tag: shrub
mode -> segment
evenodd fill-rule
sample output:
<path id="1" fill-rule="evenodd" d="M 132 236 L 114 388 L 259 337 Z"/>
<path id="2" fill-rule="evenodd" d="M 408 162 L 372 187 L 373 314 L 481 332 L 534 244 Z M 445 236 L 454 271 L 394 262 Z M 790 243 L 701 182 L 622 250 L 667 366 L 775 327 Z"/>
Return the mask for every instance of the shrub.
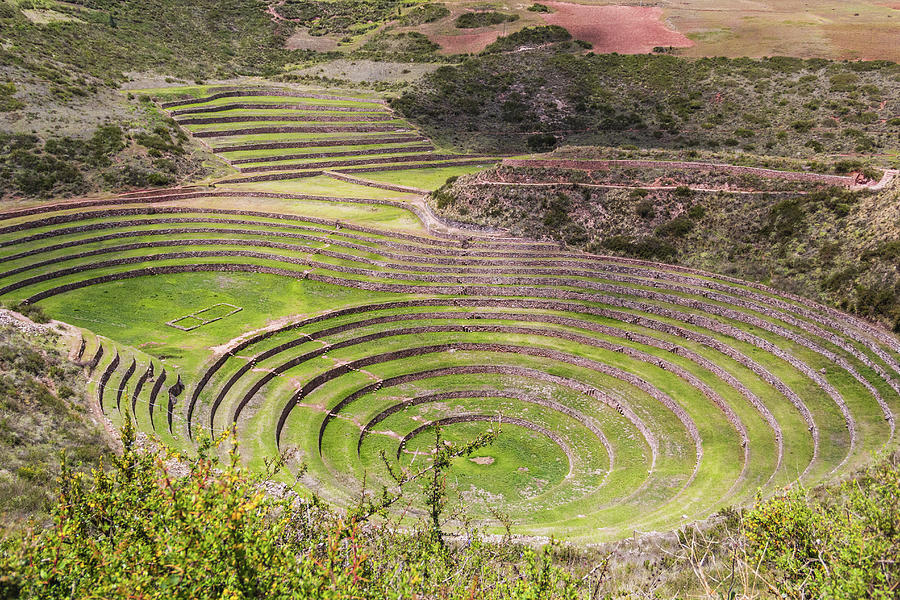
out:
<path id="1" fill-rule="evenodd" d="M 573 36 L 563 27 L 553 25 L 551 26 L 538 26 L 528 27 L 499 39 L 486 47 L 482 54 L 488 54 L 511 51 L 524 46 L 536 46 L 570 41 Z"/>
<path id="2" fill-rule="evenodd" d="M 866 260 L 876 259 L 890 262 L 900 260 L 900 240 L 891 240 L 893 241 L 882 242 L 875 248 L 867 251 L 863 253 L 862 258 Z"/>
<path id="3" fill-rule="evenodd" d="M 557 144 L 557 139 L 554 135 L 547 133 L 545 134 L 533 134 L 527 138 L 527 142 L 528 148 L 535 152 L 548 152 L 554 149 Z"/>
<path id="4" fill-rule="evenodd" d="M 703 205 L 697 204 L 692 206 L 691 206 L 687 213 L 689 218 L 693 220 L 697 220 L 702 219 L 706 213 L 706 209 Z"/>
<path id="5" fill-rule="evenodd" d="M 694 222 L 686 216 L 682 215 L 671 220 L 658 227 L 655 232 L 657 236 L 664 237 L 683 237 L 692 231 L 694 227 Z"/>
<path id="6" fill-rule="evenodd" d="M 14 311 L 19 313 L 27 317 L 36 323 L 48 323 L 50 319 L 41 306 L 33 304 L 17 303 L 9 307 Z"/>
<path id="7" fill-rule="evenodd" d="M 636 208 L 636 212 L 638 216 L 649 221 L 655 217 L 655 210 L 654 203 L 650 200 L 644 200 L 637 204 Z"/>
<path id="8" fill-rule="evenodd" d="M 123 455 L 113 457 L 111 471 L 95 471 L 92 481 L 64 466 L 52 526 L 4 541 L 0 558 L 0 590 L 4 598 L 45 599 L 101 597 L 180 598 L 212 599 L 227 598 L 328 598 L 332 600 L 445 597 L 448 590 L 470 591 L 473 598 L 575 600 L 576 579 L 553 565 L 553 543 L 540 554 L 525 548 L 515 550 L 516 571 L 513 576 L 493 554 L 498 546 L 487 547 L 475 532 L 468 533 L 469 544 L 451 548 L 434 535 L 430 517 L 408 532 L 366 523 L 373 511 L 384 510 L 379 501 L 364 502 L 344 516 L 333 512 L 316 499 L 304 502 L 290 494 L 280 500 L 265 495 L 265 485 L 284 463 L 277 460 L 265 474 L 255 478 L 241 467 L 241 459 L 233 448 L 224 459 L 218 458 L 218 447 L 231 441 L 226 435 L 216 444 L 203 440 L 194 459 L 179 458 L 187 474 L 176 476 L 171 467 L 172 454 L 138 451 L 130 422 L 123 431 Z M 446 466 L 473 445 L 435 444 L 435 456 L 441 467 L 424 472 L 426 491 L 436 490 L 435 501 L 426 496 L 430 516 L 441 511 Z"/>
<path id="9" fill-rule="evenodd" d="M 848 92 L 856 89 L 856 85 L 859 81 L 859 78 L 856 74 L 848 72 L 834 74 L 830 79 L 831 87 L 831 91 L 842 92 Z"/>
<path id="10" fill-rule="evenodd" d="M 529 6 L 527 10 L 532 12 L 543 13 L 549 13 L 553 11 L 547 6 L 539 3 L 535 3 Z"/>
<path id="11" fill-rule="evenodd" d="M 599 244 L 601 248 L 614 252 L 648 260 L 669 260 L 675 257 L 677 252 L 673 246 L 657 237 L 651 236 L 641 238 L 635 241 L 623 234 L 606 238 Z"/>
<path id="12" fill-rule="evenodd" d="M 24 108 L 25 103 L 13 96 L 17 92 L 15 85 L 11 83 L 0 83 L 0 112 L 9 112 Z M 6 6 L 4 2 L 0 7 Z M 0 18 L 2 18 L 2 14 L 0 14 Z"/>
<path id="13" fill-rule="evenodd" d="M 783 597 L 808 598 L 892 598 L 900 582 L 900 572 L 894 560 L 900 553 L 900 471 L 897 455 L 869 468 L 859 477 L 825 493 L 825 497 L 808 499 L 806 490 L 795 488 L 758 504 L 745 515 L 742 528 L 748 542 L 753 562 L 766 568 L 766 574 Z"/>
<path id="14" fill-rule="evenodd" d="M 463 29 L 471 29 L 491 26 L 509 22 L 513 22 L 518 20 L 519 16 L 515 14 L 509 14 L 492 11 L 479 11 L 477 12 L 466 12 L 457 17 L 455 21 L 455 27 Z"/>
<path id="15" fill-rule="evenodd" d="M 390 58 L 414 61 L 431 60 L 435 52 L 440 49 L 439 45 L 428 39 L 424 34 L 417 32 L 404 32 L 396 34 L 379 34 L 368 41 L 354 54 L 375 59 L 383 59 Z"/>
<path id="16" fill-rule="evenodd" d="M 398 20 L 399 26 L 412 26 L 435 22 L 450 15 L 451 11 L 443 4 L 437 3 L 429 3 L 423 5 L 417 6 L 411 9 Z"/>
<path id="17" fill-rule="evenodd" d="M 681 185 L 683 186 L 677 186 L 673 192 L 674 195 L 679 198 L 688 198 L 693 195 L 693 191 L 687 186 Z"/>
<path id="18" fill-rule="evenodd" d="M 439 210 L 443 210 L 450 206 L 454 206 L 456 199 L 450 192 L 446 191 L 442 188 L 432 193 L 432 197 L 435 202 L 436 206 Z"/>
<path id="19" fill-rule="evenodd" d="M 570 222 L 570 211 L 572 207 L 571 199 L 562 194 L 558 194 L 555 198 L 551 200 L 545 214 L 543 221 L 544 226 L 552 230 L 559 229 Z"/>

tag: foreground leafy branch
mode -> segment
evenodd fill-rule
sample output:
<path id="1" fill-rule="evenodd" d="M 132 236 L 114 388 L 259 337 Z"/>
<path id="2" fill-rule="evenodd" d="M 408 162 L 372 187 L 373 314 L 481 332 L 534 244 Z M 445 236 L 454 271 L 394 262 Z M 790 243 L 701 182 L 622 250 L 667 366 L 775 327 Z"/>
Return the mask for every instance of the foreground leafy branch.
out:
<path id="1" fill-rule="evenodd" d="M 281 461 L 274 462 L 265 476 L 253 476 L 244 470 L 230 434 L 200 443 L 197 459 L 185 460 L 166 452 L 140 451 L 132 424 L 123 428 L 123 452 L 107 470 L 96 470 L 90 478 L 64 464 L 52 526 L 5 541 L 0 549 L 0 598 L 299 598 L 360 599 L 426 597 L 455 598 L 575 598 L 577 591 L 574 579 L 553 565 L 551 549 L 539 556 L 529 549 L 509 545 L 505 550 L 481 542 L 474 531 L 467 546 L 449 548 L 433 538 L 431 524 L 421 523 L 406 531 L 390 527 L 387 522 L 333 511 L 314 499 L 309 502 L 289 493 L 281 499 L 265 494 L 265 481 L 276 473 Z M 447 447 L 437 461 L 443 466 L 450 456 L 466 447 Z M 219 449 L 232 445 L 224 460 L 219 457 Z M 433 471 L 440 479 L 443 467 Z"/>

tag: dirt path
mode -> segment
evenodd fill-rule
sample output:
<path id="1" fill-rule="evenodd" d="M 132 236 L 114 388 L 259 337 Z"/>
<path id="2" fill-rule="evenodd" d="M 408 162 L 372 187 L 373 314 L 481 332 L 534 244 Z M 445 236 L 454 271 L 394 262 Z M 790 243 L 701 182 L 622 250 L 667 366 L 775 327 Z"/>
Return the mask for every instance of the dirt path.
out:
<path id="1" fill-rule="evenodd" d="M 624 189 L 628 190 L 639 189 L 653 191 L 672 191 L 676 189 L 686 187 L 692 191 L 701 192 L 724 192 L 738 194 L 758 195 L 767 194 L 780 194 L 805 195 L 810 192 L 742 190 L 724 187 L 680 186 L 626 185 L 604 184 L 591 184 L 577 183 L 579 187 L 606 189 Z M 515 182 L 488 181 L 484 182 L 477 182 L 477 185 L 506 186 L 535 187 L 549 187 L 573 184 L 564 182 L 537 183 Z"/>
<path id="2" fill-rule="evenodd" d="M 728 164 L 699 162 L 607 159 L 603 160 L 536 159 L 506 159 L 502 164 L 506 166 L 519 167 L 554 168 L 590 171 L 604 171 L 617 166 L 644 168 L 667 168 L 752 175 L 770 179 L 781 179 L 787 181 L 817 182 L 846 187 L 853 190 L 880 190 L 889 186 L 897 177 L 900 171 L 887 169 L 879 182 L 860 180 L 861 175 L 854 173 L 847 175 L 837 175 L 796 171 L 785 171 L 767 168 Z M 680 186 L 630 185 L 602 184 L 578 184 L 587 187 L 660 190 L 670 190 Z M 696 191 L 723 191 L 735 193 L 778 193 L 753 190 L 739 190 L 724 186 L 717 187 L 695 186 L 687 186 Z M 559 185 L 564 182 L 552 183 L 480 182 L 487 185 Z"/>
<path id="3" fill-rule="evenodd" d="M 878 191 L 890 186 L 897 177 L 900 176 L 900 170 L 894 169 L 890 169 L 885 171 L 881 180 L 875 184 L 869 185 L 864 185 L 854 189 L 860 189 L 869 188 L 867 189 Z"/>

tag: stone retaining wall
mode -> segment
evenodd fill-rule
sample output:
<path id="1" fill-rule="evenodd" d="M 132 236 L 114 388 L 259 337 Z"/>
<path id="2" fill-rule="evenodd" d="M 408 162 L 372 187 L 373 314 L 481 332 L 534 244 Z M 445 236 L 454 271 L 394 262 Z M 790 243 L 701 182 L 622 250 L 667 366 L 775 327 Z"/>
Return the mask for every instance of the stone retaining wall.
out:
<path id="1" fill-rule="evenodd" d="M 99 406 L 101 410 L 101 413 L 105 414 L 105 408 L 103 400 L 105 390 L 109 380 L 113 373 L 118 367 L 120 363 L 120 357 L 117 351 L 115 356 L 103 373 L 98 384 L 98 391 L 97 393 Z"/>
<path id="2" fill-rule="evenodd" d="M 439 368 L 396 376 L 364 387 L 339 401 L 326 416 L 320 427 L 318 445 L 320 454 L 325 429 L 330 421 L 344 408 L 359 398 L 380 389 L 442 376 L 490 374 L 506 375 L 536 380 L 567 388 L 592 398 L 610 407 L 631 422 L 644 438 L 651 451 L 651 471 L 658 457 L 659 444 L 657 438 L 646 426 L 643 421 L 617 400 L 598 389 L 579 381 L 551 374 L 531 368 L 503 365 L 466 365 Z M 288 416 L 303 392 L 302 388 L 286 403 L 276 428 L 276 440 L 280 445 L 280 436 Z M 388 360 L 413 356 L 423 349 L 412 349 L 379 355 Z M 354 367 L 343 371 L 349 373 Z"/>
<path id="3" fill-rule="evenodd" d="M 464 160 L 449 162 L 429 162 L 405 164 L 386 164 L 382 166 L 350 168 L 342 168 L 334 172 L 347 174 L 367 172 L 377 172 L 421 169 L 480 165 L 493 162 L 493 159 L 479 159 L 477 160 Z M 294 171 L 292 172 L 271 174 L 263 176 L 246 177 L 237 177 L 218 181 L 219 185 L 265 181 L 289 180 L 305 177 L 321 175 L 323 171 Z"/>
<path id="4" fill-rule="evenodd" d="M 378 108 L 359 107 L 355 106 L 321 105 L 303 103 L 295 104 L 257 103 L 237 102 L 212 106 L 187 108 L 168 111 L 172 117 L 187 114 L 200 114 L 221 112 L 229 110 L 247 110 L 272 109 L 306 111 L 347 112 L 371 112 L 382 109 Z"/>
<path id="5" fill-rule="evenodd" d="M 217 92 L 204 97 L 192 98 L 161 103 L 160 106 L 165 109 L 194 104 L 199 104 L 222 98 L 241 97 L 267 96 L 348 101 L 372 104 L 386 105 L 385 101 L 377 99 L 365 99 L 332 95 L 303 92 L 294 92 L 283 88 L 269 89 L 264 88 L 258 89 L 247 89 L 233 88 Z"/>
<path id="6" fill-rule="evenodd" d="M 551 399 L 536 397 L 518 393 L 514 394 L 496 389 L 473 389 L 438 393 L 414 397 L 392 406 L 382 411 L 365 424 L 360 433 L 357 444 L 357 455 L 359 455 L 363 441 L 373 427 L 391 415 L 410 407 L 433 402 L 442 402 L 446 400 L 480 398 L 499 398 L 527 403 L 546 408 L 565 415 L 576 421 L 590 431 L 603 445 L 607 454 L 609 463 L 607 471 L 612 472 L 615 467 L 615 453 L 611 444 L 594 419 Z"/>
<path id="7" fill-rule="evenodd" d="M 121 412 L 121 399 L 124 392 L 127 388 L 127 385 L 130 379 L 133 375 L 136 369 L 137 365 L 136 359 L 134 357 L 131 364 L 124 374 L 117 391 L 116 400 L 116 408 L 117 412 Z"/>
<path id="8" fill-rule="evenodd" d="M 426 144 L 415 146 L 401 146 L 390 148 L 371 148 L 345 151 L 306 153 L 284 154 L 268 157 L 258 157 L 229 160 L 229 164 L 236 165 L 263 162 L 280 162 L 294 160 L 350 156 L 378 155 L 388 153 L 406 153 L 423 151 L 427 152 L 434 149 L 433 144 Z"/>
<path id="9" fill-rule="evenodd" d="M 420 162 L 424 160 L 436 161 L 457 159 L 460 155 L 448 154 L 434 154 L 427 153 L 408 156 L 390 156 L 362 159 L 331 160 L 302 163 L 292 163 L 238 168 L 241 173 L 251 173 L 258 172 L 279 171 L 296 168 L 303 169 L 329 169 L 337 167 L 363 165 Z M 383 149 L 380 153 L 387 153 Z"/>
<path id="10" fill-rule="evenodd" d="M 153 416 L 157 398 L 164 385 L 167 375 L 167 371 L 164 369 L 157 379 L 152 389 L 148 402 L 148 407 L 151 427 L 156 428 L 153 425 Z"/>
<path id="11" fill-rule="evenodd" d="M 283 149 L 317 147 L 350 146 L 392 143 L 431 142 L 428 138 L 415 134 L 380 136 L 368 136 L 353 138 L 330 139 L 298 141 L 272 142 L 265 142 L 220 146 L 212 149 L 214 153 L 276 149 Z"/>
<path id="12" fill-rule="evenodd" d="M 497 422 L 501 420 L 497 415 L 481 414 L 470 414 L 468 415 L 460 415 L 438 419 L 417 427 L 401 439 L 397 449 L 396 456 L 398 460 L 409 441 L 424 431 L 435 426 L 440 427 L 460 423 L 484 421 L 485 422 Z M 524 419 L 506 416 L 502 416 L 502 422 L 522 427 L 531 430 L 547 437 L 559 446 L 566 455 L 569 463 L 569 475 L 571 475 L 575 458 L 572 450 L 563 438 L 547 429 Z"/>
<path id="13" fill-rule="evenodd" d="M 132 417 L 136 417 L 136 404 L 143 387 L 148 380 L 153 377 L 154 371 L 153 363 L 149 362 L 148 367 L 138 380 L 131 400 L 131 413 Z"/>
<path id="14" fill-rule="evenodd" d="M 324 126 L 265 126 L 220 130 L 191 132 L 192 137 L 199 138 L 230 137 L 246 135 L 286 133 L 353 133 L 376 132 L 386 132 L 409 133 L 408 129 L 395 125 L 366 125 L 340 126 L 334 125 Z"/>
<path id="15" fill-rule="evenodd" d="M 268 121 L 279 122 L 384 122 L 393 120 L 393 116 L 388 113 L 371 113 L 357 115 L 353 114 L 339 115 L 298 115 L 294 114 L 282 115 L 242 115 L 211 117 L 194 117 L 175 119 L 179 125 L 222 124 L 244 122 L 264 122 Z"/>
<path id="16" fill-rule="evenodd" d="M 732 347 L 700 332 L 665 323 L 646 317 L 613 310 L 550 300 L 534 300 L 495 298 L 461 298 L 443 299 L 430 299 L 392 302 L 343 309 L 327 313 L 301 321 L 249 338 L 218 359 L 204 374 L 193 392 L 189 416 L 200 394 L 212 377 L 227 361 L 230 356 L 276 334 L 305 327 L 328 319 L 377 310 L 432 306 L 520 308 L 556 311 L 592 315 L 623 322 L 636 324 L 651 330 L 690 340 L 713 349 L 727 356 L 747 368 L 790 400 L 804 418 L 812 435 L 814 448 L 813 462 L 818 454 L 818 430 L 808 409 L 803 402 L 792 390 L 753 359 Z M 667 349 L 689 357 L 696 355 L 682 347 L 669 346 L 651 337 L 612 328 L 605 329 L 601 332 Z M 743 394 L 773 428 L 781 449 L 781 430 L 773 416 L 751 392 L 739 384 Z M 217 400 L 220 401 L 231 387 L 256 361 L 251 361 L 250 365 L 243 365 L 227 384 Z M 714 373 L 721 378 L 735 379 L 718 367 L 703 359 Z M 590 326 L 586 322 L 580 324 L 581 329 Z M 274 354 L 264 353 L 260 360 Z"/>

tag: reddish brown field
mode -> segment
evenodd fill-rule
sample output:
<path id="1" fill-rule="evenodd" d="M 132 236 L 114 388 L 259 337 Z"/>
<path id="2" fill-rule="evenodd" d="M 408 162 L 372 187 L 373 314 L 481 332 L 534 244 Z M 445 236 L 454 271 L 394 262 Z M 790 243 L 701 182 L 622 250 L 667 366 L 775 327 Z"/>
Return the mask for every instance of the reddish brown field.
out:
<path id="1" fill-rule="evenodd" d="M 494 42 L 500 36 L 501 32 L 497 29 L 479 30 L 474 33 L 468 33 L 445 35 L 436 34 L 429 36 L 430 39 L 441 46 L 440 54 L 452 54 L 475 53 L 485 49 L 489 44 Z"/>
<path id="2" fill-rule="evenodd" d="M 556 12 L 540 15 L 547 23 L 564 27 L 577 39 L 592 43 L 594 52 L 607 53 L 616 52 L 624 54 L 648 53 L 656 46 L 690 47 L 694 45 L 692 41 L 680 33 L 667 28 L 661 20 L 663 9 L 656 7 L 617 6 L 590 6 L 558 2 L 544 2 Z"/>

